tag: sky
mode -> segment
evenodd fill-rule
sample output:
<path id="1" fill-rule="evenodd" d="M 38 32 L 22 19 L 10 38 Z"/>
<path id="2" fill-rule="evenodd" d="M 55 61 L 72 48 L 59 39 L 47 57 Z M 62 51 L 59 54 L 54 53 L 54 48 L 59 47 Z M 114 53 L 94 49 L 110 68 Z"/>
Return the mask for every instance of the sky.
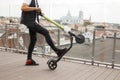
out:
<path id="1" fill-rule="evenodd" d="M 84 14 L 83 18 L 85 19 L 89 19 L 90 15 L 91 16 L 91 20 L 97 22 L 104 22 L 115 23 L 119 23 L 120 25 L 120 0 L 38 0 L 39 5 L 42 10 L 43 13 L 47 16 L 53 19 L 59 19 L 61 17 L 66 15 L 69 9 L 69 12 L 70 10 L 72 16 L 78 16 L 79 12 L 79 11 L 83 11 L 83 16 Z M 8 16 L 20 17 L 21 15 L 21 9 L 22 1 L 24 0 L 1 0 L 0 5 L 0 16 L 6 16 L 10 17 Z"/>

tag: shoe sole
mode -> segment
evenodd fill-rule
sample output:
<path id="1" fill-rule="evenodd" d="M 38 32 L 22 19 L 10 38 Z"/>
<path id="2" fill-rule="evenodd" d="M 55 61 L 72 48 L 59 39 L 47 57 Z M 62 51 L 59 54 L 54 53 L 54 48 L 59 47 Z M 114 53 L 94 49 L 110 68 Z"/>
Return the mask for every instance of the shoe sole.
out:
<path id="1" fill-rule="evenodd" d="M 38 66 L 40 64 L 25 64 L 25 66 Z"/>

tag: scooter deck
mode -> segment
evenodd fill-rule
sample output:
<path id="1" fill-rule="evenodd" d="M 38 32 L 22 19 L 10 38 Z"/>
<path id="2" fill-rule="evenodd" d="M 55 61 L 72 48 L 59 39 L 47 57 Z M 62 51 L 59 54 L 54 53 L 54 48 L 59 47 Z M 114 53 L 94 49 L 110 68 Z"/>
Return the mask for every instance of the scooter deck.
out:
<path id="1" fill-rule="evenodd" d="M 61 61 L 61 58 L 70 50 L 66 50 L 67 51 L 64 51 L 60 57 L 57 57 L 59 58 L 55 61 L 58 62 L 60 59 Z"/>

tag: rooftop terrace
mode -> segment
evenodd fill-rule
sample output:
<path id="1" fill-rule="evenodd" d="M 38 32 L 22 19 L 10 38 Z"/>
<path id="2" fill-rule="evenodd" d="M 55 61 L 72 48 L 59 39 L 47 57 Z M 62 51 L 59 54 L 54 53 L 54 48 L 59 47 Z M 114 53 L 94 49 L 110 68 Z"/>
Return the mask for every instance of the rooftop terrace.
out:
<path id="1" fill-rule="evenodd" d="M 74 62 L 67 60 L 61 60 L 58 64 L 58 65 L 57 69 L 53 71 L 49 69 L 47 64 L 46 63 L 49 58 L 48 57 L 44 57 L 35 55 L 33 57 L 39 64 L 39 66 L 26 66 L 24 65 L 26 58 L 26 54 L 22 54 L 16 53 L 9 51 L 1 51 L 0 54 L 0 80 L 120 80 L 120 71 L 119 69 L 115 69 L 109 68 L 94 66 L 87 64 L 85 64 Z"/>

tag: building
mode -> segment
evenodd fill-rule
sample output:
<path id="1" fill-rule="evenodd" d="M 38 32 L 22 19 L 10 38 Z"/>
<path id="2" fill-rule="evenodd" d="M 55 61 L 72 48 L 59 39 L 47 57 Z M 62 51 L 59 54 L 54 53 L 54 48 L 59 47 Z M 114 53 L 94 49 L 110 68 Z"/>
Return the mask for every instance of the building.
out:
<path id="1" fill-rule="evenodd" d="M 62 24 L 73 24 L 78 23 L 83 24 L 83 12 L 81 11 L 79 11 L 79 15 L 77 16 L 72 16 L 69 10 L 67 14 L 67 15 L 60 18 Z"/>

